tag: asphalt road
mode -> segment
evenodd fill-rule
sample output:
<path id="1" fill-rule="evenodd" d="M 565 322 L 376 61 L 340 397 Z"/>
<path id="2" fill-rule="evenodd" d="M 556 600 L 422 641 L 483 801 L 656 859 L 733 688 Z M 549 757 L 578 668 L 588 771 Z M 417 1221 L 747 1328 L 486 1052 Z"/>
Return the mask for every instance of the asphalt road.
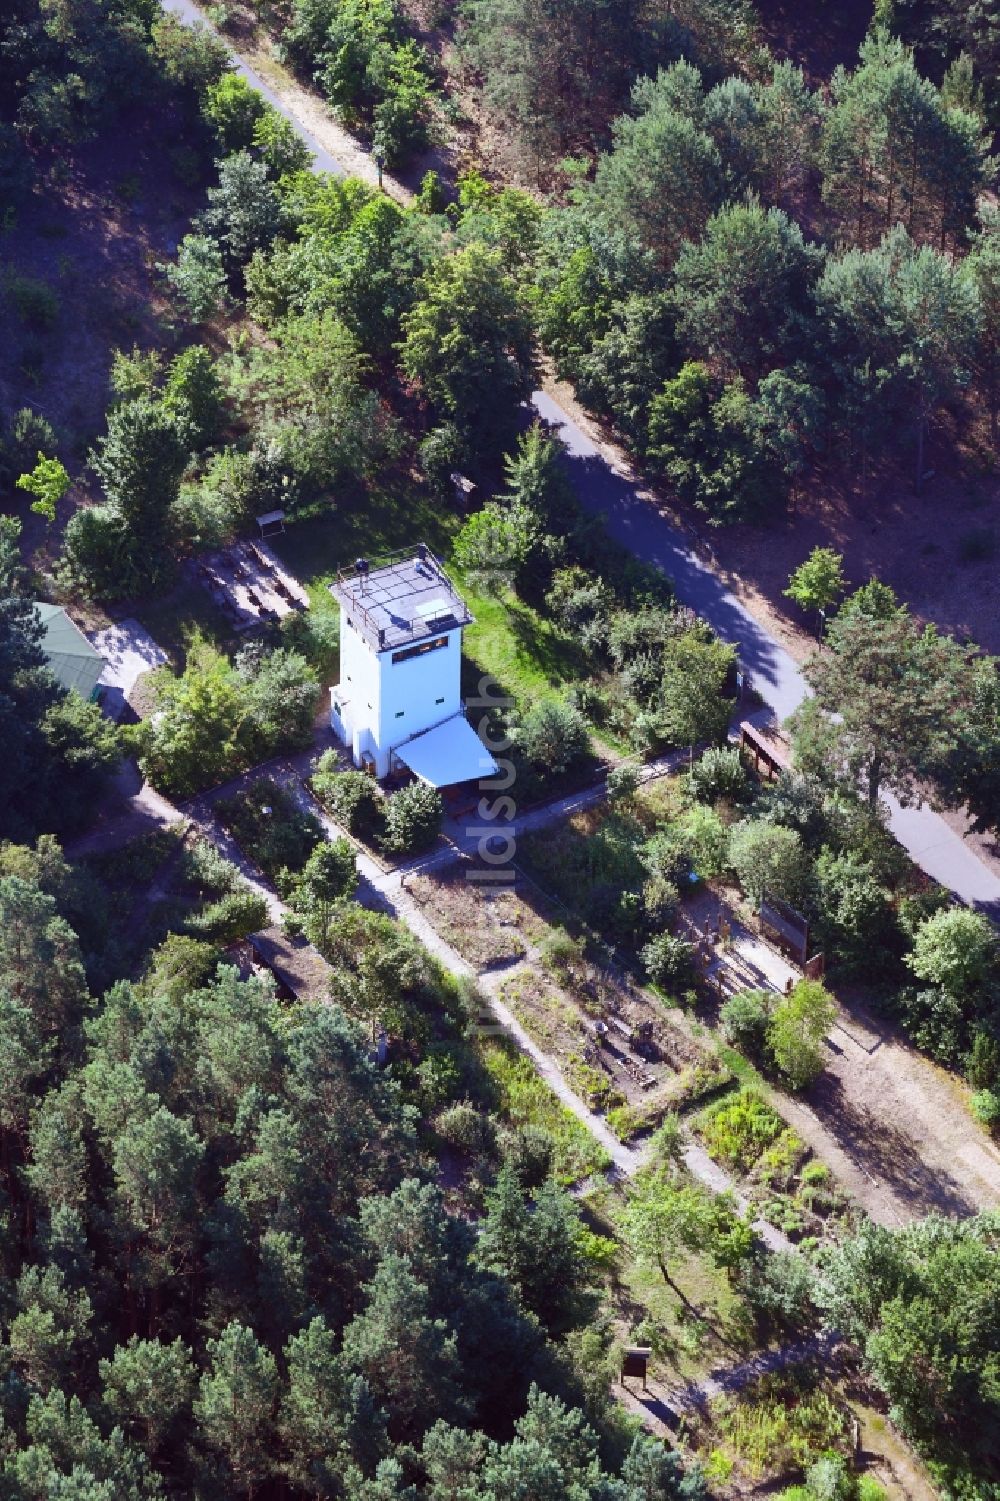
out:
<path id="1" fill-rule="evenodd" d="M 562 408 L 542 391 L 532 397 L 536 411 L 559 431 L 567 447 L 572 478 L 583 506 L 603 516 L 611 534 L 641 557 L 663 570 L 674 582 L 678 597 L 705 618 L 723 638 L 736 644 L 755 688 L 780 721 L 788 717 L 808 691 L 797 664 L 772 636 L 747 612 L 720 579 L 692 553 L 683 537 L 609 462 Z M 927 873 L 967 903 L 985 907 L 1000 921 L 1000 882 L 967 845 L 929 807 L 904 809 L 890 799 L 890 827 L 910 854 Z M 295 128 L 313 153 L 315 169 L 343 176 L 345 171 L 288 106 L 227 42 L 235 67 Z M 186 22 L 205 24 L 205 17 L 193 0 L 161 0 L 164 9 Z"/>

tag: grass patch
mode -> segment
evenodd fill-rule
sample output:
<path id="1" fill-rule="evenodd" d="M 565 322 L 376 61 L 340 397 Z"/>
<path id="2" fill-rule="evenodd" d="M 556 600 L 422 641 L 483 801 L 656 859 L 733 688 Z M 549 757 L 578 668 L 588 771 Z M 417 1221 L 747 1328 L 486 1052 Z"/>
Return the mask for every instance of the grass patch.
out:
<path id="1" fill-rule="evenodd" d="M 747 1346 L 746 1321 L 742 1316 L 742 1303 L 724 1271 L 706 1254 L 683 1252 L 672 1257 L 670 1275 L 689 1303 L 687 1307 L 654 1268 L 632 1260 L 627 1253 L 617 1296 L 628 1324 L 628 1341 L 651 1346 L 650 1377 L 671 1384 L 698 1380 L 720 1361 L 733 1362 Z"/>
<path id="2" fill-rule="evenodd" d="M 501 1039 L 487 1038 L 479 1042 L 480 1057 L 500 1100 L 499 1113 L 516 1126 L 531 1124 L 542 1127 L 554 1138 L 554 1175 L 564 1186 L 579 1182 L 594 1174 L 605 1171 L 610 1165 L 610 1157 L 581 1122 L 564 1107 L 536 1072 L 532 1063 L 512 1044 Z"/>
<path id="3" fill-rule="evenodd" d="M 454 569 L 448 569 L 455 584 L 466 600 L 476 621 L 465 630 L 463 644 L 469 688 L 473 689 L 483 673 L 491 674 L 501 686 L 519 705 L 556 694 L 558 690 L 590 675 L 588 665 L 580 644 L 528 605 L 512 597 L 504 599 L 478 594 L 469 587 L 461 573 Z"/>
<path id="4" fill-rule="evenodd" d="M 365 556 L 376 562 L 386 554 L 424 542 L 439 556 L 447 556 L 460 519 L 439 513 L 416 491 L 403 496 L 372 492 L 361 507 L 332 508 L 323 514 L 292 522 L 284 533 L 269 540 L 269 545 L 307 590 L 312 610 L 337 610 L 328 589 L 340 568 L 349 567 L 357 556 Z"/>
<path id="5" fill-rule="evenodd" d="M 790 1477 L 806 1469 L 826 1452 L 848 1453 L 849 1413 L 828 1384 L 816 1385 L 816 1376 L 805 1369 L 792 1373 L 763 1377 L 736 1397 L 721 1396 L 713 1405 L 712 1414 L 723 1449 L 751 1480 Z"/>

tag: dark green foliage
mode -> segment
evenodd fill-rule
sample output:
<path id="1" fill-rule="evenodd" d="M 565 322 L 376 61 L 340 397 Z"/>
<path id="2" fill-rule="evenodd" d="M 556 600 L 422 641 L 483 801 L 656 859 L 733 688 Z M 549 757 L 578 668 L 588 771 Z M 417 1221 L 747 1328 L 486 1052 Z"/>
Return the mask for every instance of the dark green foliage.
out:
<path id="1" fill-rule="evenodd" d="M 283 226 L 283 214 L 278 193 L 269 178 L 266 164 L 253 158 L 246 150 L 241 150 L 220 162 L 218 184 L 208 191 L 208 205 L 201 217 L 201 227 L 220 244 L 228 271 L 233 276 L 244 267 L 256 250 L 267 248 Z"/>
<path id="2" fill-rule="evenodd" d="M 895 1232 L 868 1223 L 828 1258 L 818 1293 L 831 1325 L 841 1330 L 863 1350 L 867 1369 L 888 1398 L 902 1427 L 924 1450 L 937 1456 L 953 1484 L 972 1486 L 994 1474 L 993 1436 L 1000 1416 L 995 1376 L 1000 1340 L 997 1318 L 998 1261 L 995 1216 L 984 1215 L 961 1221 L 932 1216 L 921 1224 Z"/>
<path id="3" fill-rule="evenodd" d="M 404 160 L 426 145 L 433 91 L 430 60 L 423 48 L 405 34 L 403 19 L 393 0 L 294 0 L 290 25 L 284 33 L 284 44 L 296 67 L 318 82 L 325 95 L 351 125 L 366 124 L 390 166 Z"/>
<path id="4" fill-rule="evenodd" d="M 642 949 L 641 958 L 649 979 L 662 990 L 675 997 L 690 988 L 694 978 L 694 950 L 689 942 L 668 933 L 661 933 L 649 941 Z"/>
<path id="5" fill-rule="evenodd" d="M 167 793 L 187 797 L 283 750 L 301 749 L 310 744 L 319 685 L 309 664 L 296 652 L 281 648 L 267 651 L 255 646 L 240 652 L 234 665 L 202 643 L 191 648 L 184 673 L 178 678 L 164 670 L 154 682 L 156 713 L 136 726 L 130 737 L 145 775 Z"/>
<path id="6" fill-rule="evenodd" d="M 752 1059 L 761 1060 L 765 1054 L 767 1029 L 774 1001 L 773 993 L 768 991 L 750 990 L 737 993 L 725 1002 L 720 1011 L 720 1023 L 727 1040 Z"/>
<path id="7" fill-rule="evenodd" d="M 789 364 L 807 351 L 812 315 L 812 289 L 822 265 L 822 254 L 816 247 L 807 245 L 797 224 L 778 209 L 767 210 L 753 200 L 746 204 L 727 205 L 709 221 L 700 241 L 684 245 L 674 269 L 674 294 L 678 315 L 678 333 L 695 356 L 708 347 L 715 362 L 734 375 L 751 380 L 760 378 L 770 367 Z"/>
<path id="8" fill-rule="evenodd" d="M 415 780 L 391 794 L 386 803 L 381 841 L 389 852 L 398 855 L 416 853 L 431 846 L 439 834 L 444 815 L 444 808 L 440 793 L 422 781 Z"/>
<path id="9" fill-rule="evenodd" d="M 157 586 L 170 568 L 170 508 L 178 496 L 180 480 L 188 458 L 187 447 L 175 410 L 150 395 L 115 406 L 108 414 L 108 430 L 91 457 L 91 465 L 102 484 L 107 498 L 104 506 L 75 513 L 66 529 L 62 562 L 66 575 L 85 592 L 98 597 L 119 597 Z"/>
<path id="10" fill-rule="evenodd" d="M 300 872 L 323 835 L 317 818 L 301 810 L 291 794 L 269 779 L 261 779 L 233 797 L 219 800 L 215 806 L 219 816 L 233 832 L 239 844 L 272 880 L 285 871 Z"/>
<path id="11" fill-rule="evenodd" d="M 869 246 L 899 223 L 916 239 L 938 245 L 961 240 L 974 217 L 976 197 L 983 183 L 987 144 L 980 120 L 954 104 L 948 108 L 932 83 L 921 76 L 904 46 L 885 32 L 876 28 L 862 44 L 859 65 L 852 73 L 838 67 L 831 81 L 833 104 L 824 121 L 821 153 L 824 199 L 833 214 L 842 238 L 862 247 Z"/>
<path id="12" fill-rule="evenodd" d="M 588 1280 L 580 1244 L 579 1215 L 567 1193 L 548 1180 L 529 1198 L 510 1161 L 501 1170 L 495 1186 L 487 1196 L 486 1217 L 477 1247 L 477 1258 L 482 1266 L 503 1276 L 514 1287 L 525 1307 L 534 1313 L 549 1330 L 564 1328 L 574 1320 L 575 1305 Z"/>
<path id="13" fill-rule="evenodd" d="M 533 706 L 511 732 L 514 745 L 544 786 L 555 783 L 580 767 L 590 753 L 589 733 L 581 714 L 571 706 L 546 698 Z"/>
<path id="14" fill-rule="evenodd" d="M 713 523 L 759 518 L 784 501 L 788 491 L 787 456 L 772 436 L 770 414 L 759 397 L 752 396 L 739 376 L 723 387 L 704 364 L 689 361 L 650 403 L 647 450 L 650 458 L 677 490 L 680 497 L 706 512 Z"/>
<path id="15" fill-rule="evenodd" d="M 382 827 L 384 799 L 378 786 L 369 775 L 352 769 L 338 770 L 339 761 L 335 752 L 327 751 L 320 756 L 314 765 L 311 781 L 313 791 L 335 819 L 351 833 L 365 839 L 373 839 Z"/>
<path id="16" fill-rule="evenodd" d="M 324 949 L 329 941 L 330 926 L 336 919 L 340 903 L 354 892 L 358 880 L 353 846 L 345 838 L 329 842 L 323 841 L 314 848 L 299 873 L 290 881 L 284 882 L 289 905 L 294 915 L 294 926 L 299 927 L 317 948 Z"/>
<path id="17" fill-rule="evenodd" d="M 218 438 L 223 416 L 223 393 L 215 363 L 208 349 L 195 344 L 171 361 L 164 388 L 164 406 L 173 416 L 183 439 L 191 450 L 199 452 L 210 445 Z"/>
<path id="18" fill-rule="evenodd" d="M 707 748 L 688 772 L 687 787 L 690 795 L 702 802 L 713 802 L 720 798 L 737 805 L 746 798 L 750 787 L 749 777 L 744 767 L 738 750 L 734 746 Z"/>
<path id="19" fill-rule="evenodd" d="M 508 440 L 515 425 L 518 405 L 531 391 L 535 370 L 531 322 L 523 294 L 504 269 L 500 255 L 476 243 L 436 263 L 421 285 L 419 299 L 403 319 L 404 337 L 400 353 L 402 368 L 409 378 L 420 383 L 434 409 L 445 419 L 454 422 L 466 442 L 491 449 Z"/>

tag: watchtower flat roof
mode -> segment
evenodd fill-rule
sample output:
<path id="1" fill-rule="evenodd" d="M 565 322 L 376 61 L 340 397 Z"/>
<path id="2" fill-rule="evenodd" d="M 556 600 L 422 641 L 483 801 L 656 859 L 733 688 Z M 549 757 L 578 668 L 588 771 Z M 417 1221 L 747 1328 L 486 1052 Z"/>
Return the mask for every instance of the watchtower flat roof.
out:
<path id="1" fill-rule="evenodd" d="M 436 558 L 426 547 L 398 555 L 379 566 L 368 566 L 366 571 L 359 571 L 356 565 L 339 573 L 337 582 L 330 586 L 331 592 L 345 610 L 351 622 L 375 652 L 388 650 L 470 624 L 473 617 Z"/>

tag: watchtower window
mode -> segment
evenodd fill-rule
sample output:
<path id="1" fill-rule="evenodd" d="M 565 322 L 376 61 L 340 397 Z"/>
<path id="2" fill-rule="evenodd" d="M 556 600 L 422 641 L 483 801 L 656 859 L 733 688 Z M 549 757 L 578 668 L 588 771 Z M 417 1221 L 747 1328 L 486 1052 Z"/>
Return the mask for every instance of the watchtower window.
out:
<path id="1" fill-rule="evenodd" d="M 392 654 L 392 663 L 395 664 L 418 657 L 435 650 L 447 647 L 449 638 L 445 635 L 397 651 Z"/>

